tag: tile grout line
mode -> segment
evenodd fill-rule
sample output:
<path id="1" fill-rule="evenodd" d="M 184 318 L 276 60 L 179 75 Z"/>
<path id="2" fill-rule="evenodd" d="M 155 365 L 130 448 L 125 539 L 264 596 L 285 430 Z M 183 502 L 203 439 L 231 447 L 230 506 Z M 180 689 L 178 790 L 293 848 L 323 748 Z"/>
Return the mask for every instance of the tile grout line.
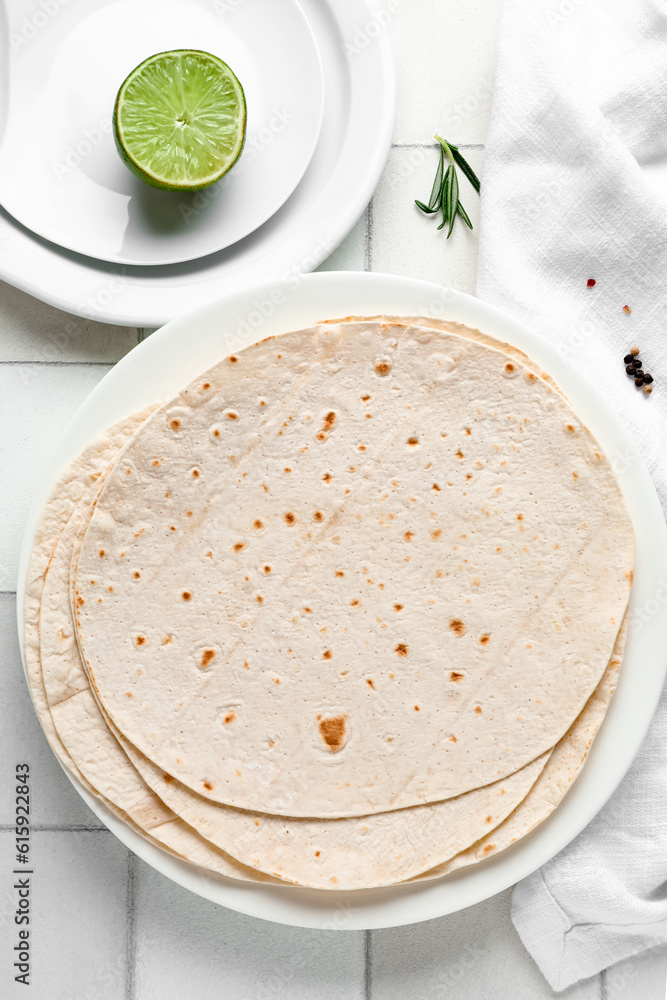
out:
<path id="1" fill-rule="evenodd" d="M 364 930 L 364 1000 L 371 1000 L 372 986 L 372 947 L 371 930 Z"/>
<path id="2" fill-rule="evenodd" d="M 37 833 L 45 832 L 88 833 L 108 833 L 112 832 L 108 828 L 100 826 L 71 826 L 55 824 L 32 824 L 31 831 Z M 12 824 L 0 824 L 0 833 L 9 832 L 13 832 L 16 827 Z"/>
<path id="3" fill-rule="evenodd" d="M 372 255 L 373 233 L 373 198 L 372 196 L 366 210 L 366 227 L 365 236 L 364 259 L 364 270 L 368 272 L 372 271 Z"/>
<path id="4" fill-rule="evenodd" d="M 35 360 L 1 360 L 0 366 L 12 367 L 13 366 L 25 366 L 32 365 L 36 366 L 67 367 L 77 366 L 94 367 L 104 367 L 111 368 L 118 362 L 112 361 L 89 361 L 83 360 L 75 361 L 57 360 L 59 361 Z"/>
<path id="5" fill-rule="evenodd" d="M 423 143 L 418 142 L 406 143 L 396 142 L 392 144 L 392 149 L 434 149 L 438 148 L 438 143 L 433 142 Z M 482 150 L 486 147 L 484 143 L 458 143 L 456 148 L 467 150 Z"/>
<path id="6" fill-rule="evenodd" d="M 127 914 L 126 937 L 125 995 L 125 1000 L 134 1000 L 135 994 L 136 929 L 135 924 L 135 891 L 136 861 L 134 853 L 128 849 L 127 866 L 127 887 L 126 908 Z"/>

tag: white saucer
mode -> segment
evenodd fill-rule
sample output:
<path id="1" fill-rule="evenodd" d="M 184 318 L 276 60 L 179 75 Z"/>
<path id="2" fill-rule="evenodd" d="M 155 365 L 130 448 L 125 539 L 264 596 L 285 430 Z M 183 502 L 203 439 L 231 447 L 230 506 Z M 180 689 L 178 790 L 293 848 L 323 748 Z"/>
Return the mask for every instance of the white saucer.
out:
<path id="1" fill-rule="evenodd" d="M 22 36 L 31 7 L 22 0 L 8 0 L 9 34 L 9 91 L 6 126 L 0 149 L 0 204 L 20 223 L 51 242 L 99 260 L 136 265 L 167 264 L 195 259 L 230 246 L 262 225 L 289 198 L 309 165 L 320 133 L 324 101 L 322 67 L 313 32 L 297 0 L 253 0 L 214 4 L 204 0 L 96 0 L 59 7 L 58 15 L 49 20 L 31 37 Z M 230 64 L 244 87 L 248 107 L 247 144 L 234 169 L 213 187 L 195 194 L 158 191 L 145 184 L 124 166 L 115 148 L 111 124 L 115 95 L 125 76 L 148 55 L 175 48 L 197 48 L 212 52 Z"/>

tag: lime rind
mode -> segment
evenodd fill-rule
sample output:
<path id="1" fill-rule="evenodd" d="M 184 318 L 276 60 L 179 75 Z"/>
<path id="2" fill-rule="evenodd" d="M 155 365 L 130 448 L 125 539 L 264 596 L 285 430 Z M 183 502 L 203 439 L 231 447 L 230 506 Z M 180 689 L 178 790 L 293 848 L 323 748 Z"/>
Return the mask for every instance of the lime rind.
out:
<path id="1" fill-rule="evenodd" d="M 194 191 L 209 186 L 230 170 L 241 154 L 245 140 L 247 113 L 243 88 L 230 67 L 215 55 L 198 50 L 183 49 L 159 53 L 148 58 L 130 73 L 119 89 L 114 110 L 114 135 L 119 153 L 128 167 L 150 185 L 167 190 Z"/>

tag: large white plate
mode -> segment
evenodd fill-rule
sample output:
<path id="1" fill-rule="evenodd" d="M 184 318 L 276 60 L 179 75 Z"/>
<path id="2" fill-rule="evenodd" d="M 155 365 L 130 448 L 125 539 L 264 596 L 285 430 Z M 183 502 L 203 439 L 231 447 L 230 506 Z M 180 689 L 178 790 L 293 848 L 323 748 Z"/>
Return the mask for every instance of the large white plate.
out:
<path id="1" fill-rule="evenodd" d="M 198 894 L 233 909 L 270 920 L 304 926 L 354 929 L 393 926 L 432 918 L 469 906 L 506 888 L 547 861 L 577 835 L 605 803 L 629 767 L 649 725 L 661 691 L 667 665 L 667 599 L 663 582 L 667 557 L 667 531 L 652 482 L 630 436 L 609 405 L 581 373 L 536 334 L 498 310 L 471 297 L 433 284 L 389 275 L 333 272 L 262 285 L 238 292 L 172 322 L 138 346 L 108 373 L 76 414 L 43 477 L 30 514 L 21 555 L 18 591 L 19 631 L 28 558 L 39 513 L 62 468 L 109 425 L 150 402 L 172 394 L 221 357 L 264 337 L 296 329 L 323 319 L 352 314 L 419 314 L 456 320 L 478 328 L 527 352 L 552 375 L 611 459 L 631 514 L 637 546 L 628 643 L 616 694 L 582 773 L 555 813 L 533 833 L 500 855 L 441 880 L 422 884 L 352 893 L 326 892 L 278 886 L 248 886 L 210 875 L 153 848 L 105 809 L 73 780 L 82 797 L 118 838 L 159 871 Z"/>
<path id="2" fill-rule="evenodd" d="M 368 0 L 300 0 L 316 39 L 324 72 L 325 88 L 323 125 L 315 153 L 299 185 L 281 209 L 259 229 L 231 247 L 197 261 L 155 267 L 108 264 L 69 252 L 32 234 L 0 209 L 0 278 L 57 307 L 98 320 L 130 326 L 154 327 L 223 294 L 261 280 L 298 274 L 314 269 L 345 237 L 364 210 L 379 179 L 389 151 L 396 109 L 395 75 L 387 22 L 393 15 Z M 17 37 L 10 37 L 5 0 L 0 0 L 0 51 L 38 45 L 48 49 L 53 28 L 72 6 L 53 1 L 59 12 L 52 18 L 33 5 Z M 0 136 L 5 115 L 7 62 L 0 59 Z M 246 0 L 211 0 L 211 7 L 236 12 Z"/>
<path id="3" fill-rule="evenodd" d="M 214 4 L 207 0 L 87 0 L 87 4 L 67 4 L 50 20 L 42 7 L 43 30 L 26 39 L 21 34 L 35 10 L 32 0 L 7 0 L 9 33 L 2 59 L 9 62 L 7 122 L 0 149 L 0 202 L 13 217 L 35 233 L 61 246 L 104 261 L 142 265 L 175 263 L 198 258 L 231 245 L 259 227 L 283 205 L 302 178 L 315 150 L 324 111 L 322 68 L 313 32 L 297 0 L 247 0 Z M 153 53 L 180 48 L 205 49 L 229 63 L 244 87 L 248 113 L 246 146 L 237 164 L 217 185 L 195 194 L 158 191 L 142 182 L 121 162 L 112 135 L 112 112 L 119 85 L 135 66 Z"/>

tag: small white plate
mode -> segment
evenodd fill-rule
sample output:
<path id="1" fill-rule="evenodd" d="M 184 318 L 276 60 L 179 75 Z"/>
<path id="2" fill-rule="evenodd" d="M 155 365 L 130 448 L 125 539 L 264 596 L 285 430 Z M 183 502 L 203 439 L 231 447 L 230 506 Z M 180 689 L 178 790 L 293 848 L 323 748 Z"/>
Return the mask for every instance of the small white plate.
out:
<path id="1" fill-rule="evenodd" d="M 6 127 L 0 148 L 0 203 L 21 224 L 53 243 L 99 260 L 136 265 L 167 264 L 195 259 L 230 246 L 258 228 L 284 204 L 303 177 L 316 147 L 321 128 L 324 100 L 322 67 L 313 32 L 297 0 L 229 0 L 215 4 L 205 0 L 97 0 L 59 7 L 58 14 L 46 23 L 34 38 L 22 39 L 21 29 L 34 7 L 23 0 L 7 0 L 10 35 L 9 86 Z M 202 192 L 186 194 L 154 190 L 129 171 L 117 153 L 112 132 L 112 115 L 117 89 L 130 71 L 151 54 L 176 48 L 202 49 L 216 54 L 231 66 L 245 90 L 248 113 L 246 146 L 237 164 L 221 181 Z"/>
<path id="2" fill-rule="evenodd" d="M 295 282 L 274 282 L 237 292 L 168 324 L 129 353 L 95 388 L 73 419 L 40 483 L 28 520 L 21 555 L 18 587 L 19 633 L 23 633 L 22 612 L 28 560 L 40 511 L 64 466 L 109 425 L 146 404 L 171 395 L 219 359 L 265 337 L 300 328 L 323 319 L 352 314 L 426 315 L 463 322 L 520 348 L 551 374 L 602 446 L 613 465 L 632 518 L 636 539 L 636 561 L 630 607 L 629 635 L 617 691 L 581 774 L 557 810 L 537 829 L 504 853 L 441 880 L 383 889 L 345 893 L 236 883 L 192 867 L 151 846 L 106 810 L 73 779 L 73 783 L 87 803 L 119 839 L 160 872 L 202 896 L 233 909 L 266 919 L 300 926 L 354 929 L 396 926 L 433 918 L 470 906 L 505 889 L 547 861 L 571 841 L 604 805 L 630 766 L 649 725 L 661 693 L 667 667 L 667 604 L 663 582 L 667 557 L 667 530 L 652 482 L 631 437 L 609 404 L 576 368 L 544 340 L 502 312 L 467 295 L 425 282 L 382 274 L 333 272 L 306 276 Z"/>
<path id="3" fill-rule="evenodd" d="M 321 136 L 312 160 L 300 184 L 284 206 L 268 222 L 234 246 L 194 262 L 150 268 L 98 262 L 60 248 L 32 234 L 0 209 L 0 278 L 58 308 L 104 322 L 141 327 L 157 327 L 179 314 L 220 298 L 222 294 L 269 278 L 296 277 L 320 264 L 348 233 L 364 210 L 378 182 L 390 148 L 396 109 L 395 73 L 387 23 L 395 15 L 367 0 L 300 0 L 317 40 L 326 80 L 324 118 Z M 23 49 L 23 44 L 40 45 L 47 59 L 54 19 L 31 7 L 16 39 L 9 34 L 5 7 L 0 0 L 0 53 Z M 0 56 L 0 130 L 2 134 L 4 82 L 8 62 Z M 240 0 L 214 0 L 213 7 L 237 8 Z M 71 5 L 59 4 L 57 18 L 66 17 Z"/>

